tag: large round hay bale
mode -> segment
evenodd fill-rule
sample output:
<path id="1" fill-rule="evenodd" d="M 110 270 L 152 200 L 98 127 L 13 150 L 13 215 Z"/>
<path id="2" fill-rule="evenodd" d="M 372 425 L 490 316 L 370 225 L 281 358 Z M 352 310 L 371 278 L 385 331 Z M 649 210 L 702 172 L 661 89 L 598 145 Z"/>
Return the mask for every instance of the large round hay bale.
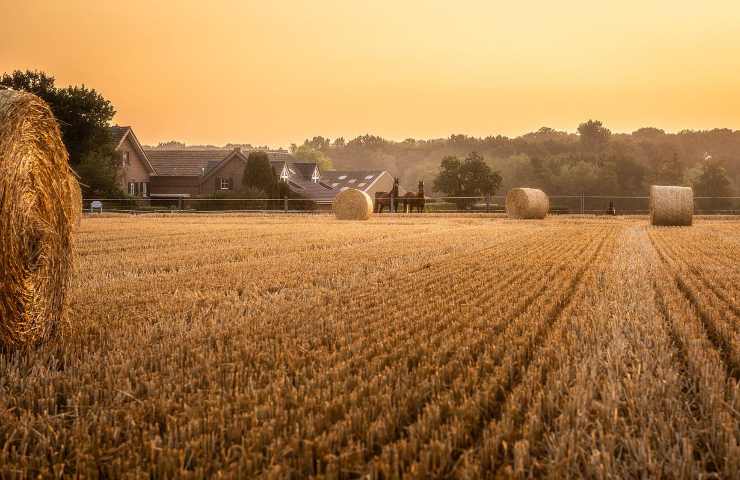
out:
<path id="1" fill-rule="evenodd" d="M 81 206 L 79 185 L 69 165 L 67 151 L 62 141 L 58 125 L 47 104 L 33 94 L 0 89 L 0 349 L 14 348 L 36 344 L 50 338 L 57 330 L 64 317 L 65 297 L 72 267 L 72 228 L 78 222 Z"/>
<path id="2" fill-rule="evenodd" d="M 549 211 L 549 198 L 542 190 L 529 188 L 514 188 L 507 193 L 506 202 L 506 213 L 510 218 L 521 219 L 543 219 Z"/>
<path id="3" fill-rule="evenodd" d="M 693 191 L 691 187 L 671 186 L 659 186 L 653 185 L 650 190 L 650 217 L 652 225 L 661 226 L 688 226 L 692 225 L 693 215 Z"/>
<path id="4" fill-rule="evenodd" d="M 366 193 L 356 189 L 347 189 L 337 194 L 334 200 L 333 208 L 336 218 L 342 220 L 365 220 L 369 219 L 373 211 L 373 199 Z"/>

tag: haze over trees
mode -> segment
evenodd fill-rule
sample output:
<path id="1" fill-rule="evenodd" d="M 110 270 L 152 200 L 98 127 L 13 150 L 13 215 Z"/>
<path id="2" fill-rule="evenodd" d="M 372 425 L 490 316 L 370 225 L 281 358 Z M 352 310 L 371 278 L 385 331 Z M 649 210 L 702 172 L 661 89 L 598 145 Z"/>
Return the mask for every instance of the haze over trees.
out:
<path id="1" fill-rule="evenodd" d="M 440 162 L 448 156 L 463 158 L 473 151 L 478 153 L 490 167 L 502 176 L 499 192 L 520 186 L 540 188 L 553 195 L 561 194 L 646 195 L 650 184 L 686 185 L 695 187 L 706 195 L 740 195 L 740 131 L 725 129 L 671 133 L 652 127 L 641 128 L 630 134 L 613 133 L 599 121 L 589 120 L 578 126 L 577 133 L 568 133 L 547 127 L 513 138 L 498 135 L 481 138 L 464 135 L 452 135 L 444 139 L 390 141 L 374 135 L 362 135 L 350 140 L 315 137 L 305 142 L 324 153 L 338 169 L 385 169 L 400 177 L 402 186 L 414 190 L 417 180 L 424 179 L 430 186 L 440 171 Z M 707 153 L 711 154 L 712 164 L 709 176 L 703 176 Z"/>

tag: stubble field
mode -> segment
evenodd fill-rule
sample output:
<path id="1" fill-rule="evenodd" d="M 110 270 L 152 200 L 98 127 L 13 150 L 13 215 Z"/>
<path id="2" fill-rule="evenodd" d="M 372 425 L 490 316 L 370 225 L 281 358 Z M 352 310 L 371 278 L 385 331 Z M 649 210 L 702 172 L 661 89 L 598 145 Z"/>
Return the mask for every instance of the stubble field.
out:
<path id="1" fill-rule="evenodd" d="M 0 477 L 70 476 L 101 477 L 159 477 L 388 478 L 552 476 L 697 478 L 701 476 L 738 477 L 740 470 L 740 221 L 700 219 L 690 228 L 651 228 L 645 219 L 553 218 L 538 222 L 493 218 L 420 216 L 375 218 L 367 222 L 339 222 L 325 216 L 204 216 L 138 217 L 84 218 L 77 238 L 78 256 L 65 337 L 37 352 L 0 356 Z"/>

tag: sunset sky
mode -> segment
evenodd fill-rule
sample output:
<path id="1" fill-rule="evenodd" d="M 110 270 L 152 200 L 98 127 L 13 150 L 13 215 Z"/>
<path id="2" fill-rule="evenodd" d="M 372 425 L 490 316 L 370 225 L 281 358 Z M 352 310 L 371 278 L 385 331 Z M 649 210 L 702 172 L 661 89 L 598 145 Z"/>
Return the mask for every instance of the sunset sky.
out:
<path id="1" fill-rule="evenodd" d="M 251 143 L 255 145 L 285 146 L 315 135 L 350 138 L 370 132 L 390 139 L 446 137 L 453 133 L 518 135 L 545 126 L 572 131 L 587 118 L 601 119 L 613 131 L 628 132 L 645 125 L 671 130 L 723 127 L 740 129 L 740 1 L 562 1 L 353 1 L 310 0 L 302 1 L 73 1 L 1 0 L 0 73 L 18 69 L 39 69 L 56 76 L 58 85 L 84 84 L 99 91 L 116 106 L 115 124 L 132 125 L 141 141 L 150 144 L 175 139 L 193 143 Z"/>

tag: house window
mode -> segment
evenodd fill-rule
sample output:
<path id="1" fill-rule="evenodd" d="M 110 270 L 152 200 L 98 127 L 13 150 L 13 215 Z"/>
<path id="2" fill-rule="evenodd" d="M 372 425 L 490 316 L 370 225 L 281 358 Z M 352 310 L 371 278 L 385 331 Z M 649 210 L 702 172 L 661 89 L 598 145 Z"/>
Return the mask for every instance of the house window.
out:
<path id="1" fill-rule="evenodd" d="M 287 167 L 284 167 L 281 173 L 280 178 L 282 181 L 287 182 L 288 180 L 288 171 Z"/>
<path id="2" fill-rule="evenodd" d="M 136 186 L 135 182 L 129 182 L 128 185 L 129 195 L 131 196 L 135 196 L 136 194 Z"/>
<path id="3" fill-rule="evenodd" d="M 122 151 L 122 163 L 124 167 L 130 166 L 129 153 L 128 151 L 124 151 L 123 153 Z"/>
<path id="4" fill-rule="evenodd" d="M 141 188 L 140 186 L 141 195 L 144 197 L 146 197 L 148 193 L 147 190 L 148 190 L 146 182 L 141 182 Z"/>
<path id="5" fill-rule="evenodd" d="M 221 178 L 220 181 L 220 189 L 223 190 L 229 190 L 230 188 L 230 183 L 228 178 Z"/>
<path id="6" fill-rule="evenodd" d="M 313 183 L 318 183 L 320 179 L 320 173 L 318 168 L 315 168 L 314 173 L 313 171 L 312 179 Z"/>

